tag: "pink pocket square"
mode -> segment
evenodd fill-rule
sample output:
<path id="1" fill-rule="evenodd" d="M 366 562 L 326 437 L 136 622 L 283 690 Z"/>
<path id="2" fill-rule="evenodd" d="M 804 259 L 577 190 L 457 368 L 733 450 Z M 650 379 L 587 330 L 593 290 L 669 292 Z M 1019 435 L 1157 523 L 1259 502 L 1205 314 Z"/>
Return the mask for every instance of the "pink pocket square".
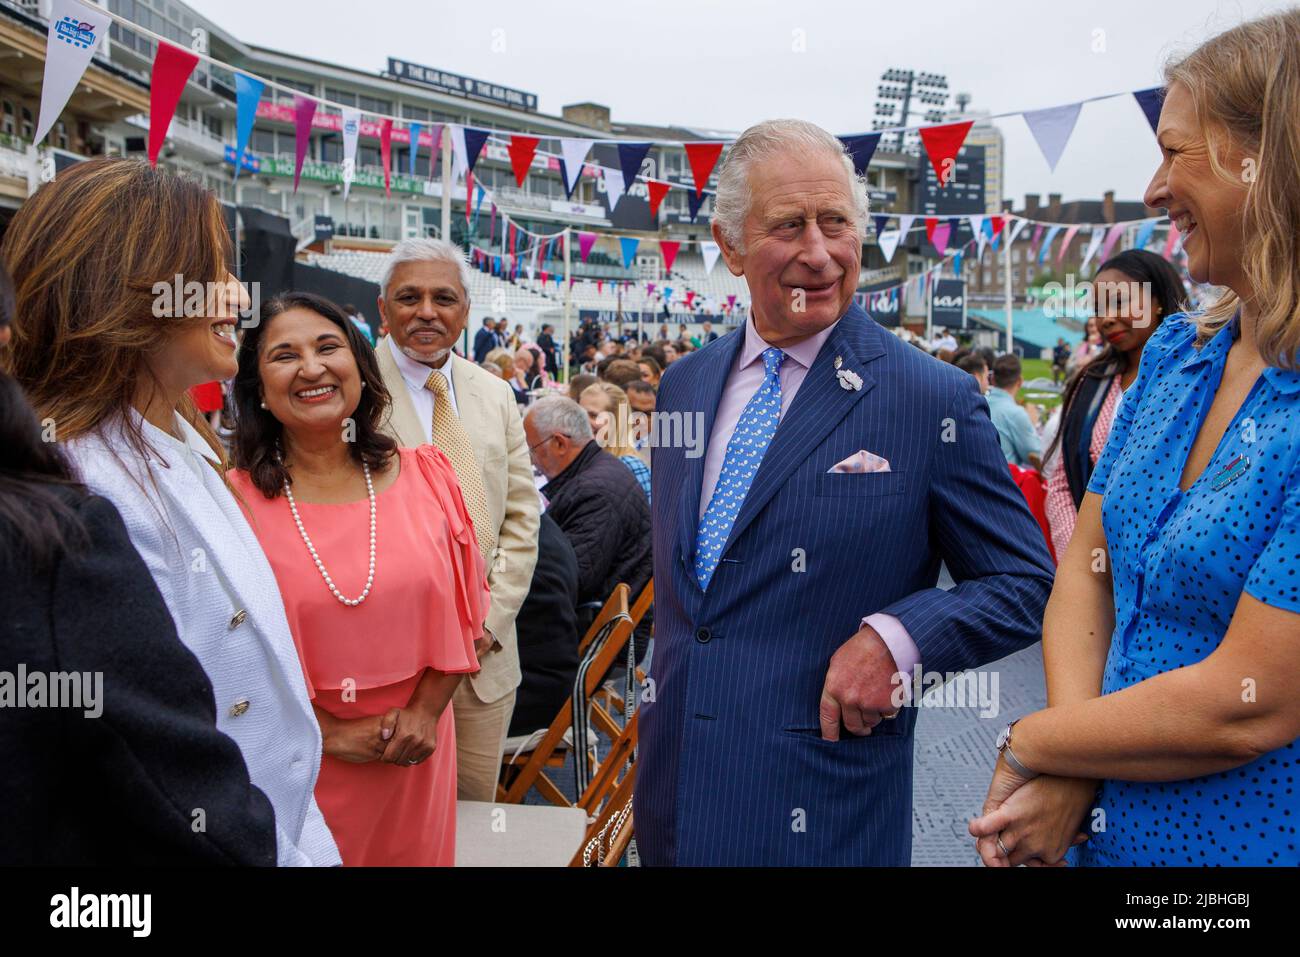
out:
<path id="1" fill-rule="evenodd" d="M 860 450 L 837 464 L 830 469 L 828 473 L 858 473 L 891 472 L 890 463 L 886 459 L 864 450 Z"/>

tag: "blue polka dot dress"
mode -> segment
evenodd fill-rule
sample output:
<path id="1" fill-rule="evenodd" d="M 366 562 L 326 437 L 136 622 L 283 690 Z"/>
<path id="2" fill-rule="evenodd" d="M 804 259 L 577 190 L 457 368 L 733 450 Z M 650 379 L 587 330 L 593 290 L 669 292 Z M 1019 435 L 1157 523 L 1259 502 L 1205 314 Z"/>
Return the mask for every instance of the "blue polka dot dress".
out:
<path id="1" fill-rule="evenodd" d="M 1103 494 L 1103 521 L 1114 583 L 1115 627 L 1103 677 L 1103 693 L 1111 693 L 1161 673 L 1201 661 L 1217 649 L 1243 591 L 1263 603 L 1300 613 L 1300 373 L 1269 367 L 1261 374 L 1203 473 L 1185 493 L 1178 488 L 1184 464 L 1221 381 L 1227 354 L 1240 329 L 1235 319 L 1198 350 L 1193 323 L 1183 315 L 1167 319 L 1147 343 L 1137 379 L 1120 404 L 1106 449 L 1091 479 L 1088 491 Z M 1300 865 L 1300 795 L 1295 788 L 1300 751 L 1294 741 L 1250 763 L 1222 773 L 1173 782 L 1104 781 L 1099 799 L 1105 828 L 1072 853 L 1077 865 Z"/>

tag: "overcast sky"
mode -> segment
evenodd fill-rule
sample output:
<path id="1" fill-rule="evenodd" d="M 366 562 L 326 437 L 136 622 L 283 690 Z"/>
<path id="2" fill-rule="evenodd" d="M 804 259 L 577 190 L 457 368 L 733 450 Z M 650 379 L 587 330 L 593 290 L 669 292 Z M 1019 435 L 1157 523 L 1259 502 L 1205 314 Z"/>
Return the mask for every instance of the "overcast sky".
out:
<path id="1" fill-rule="evenodd" d="M 971 93 L 971 107 L 1001 113 L 1054 106 L 1096 96 L 1159 85 L 1162 62 L 1247 18 L 1292 5 L 1271 0 L 726 0 L 660 0 L 644 3 L 489 0 L 456 3 L 398 0 L 187 0 L 190 5 L 244 41 L 378 73 L 391 56 L 538 94 L 540 111 L 557 115 L 564 104 L 589 100 L 608 105 L 615 120 L 686 125 L 737 131 L 758 120 L 789 115 L 813 121 L 838 134 L 871 130 L 879 75 L 889 67 L 946 74 L 951 90 Z M 1098 198 L 1109 188 L 1122 200 L 1140 199 L 1158 158 L 1153 135 L 1131 96 L 1085 105 L 1070 144 L 1053 174 L 1019 116 L 997 121 L 1007 141 L 1005 194 L 1020 206 L 1025 192 L 1060 192 L 1068 199 Z"/>

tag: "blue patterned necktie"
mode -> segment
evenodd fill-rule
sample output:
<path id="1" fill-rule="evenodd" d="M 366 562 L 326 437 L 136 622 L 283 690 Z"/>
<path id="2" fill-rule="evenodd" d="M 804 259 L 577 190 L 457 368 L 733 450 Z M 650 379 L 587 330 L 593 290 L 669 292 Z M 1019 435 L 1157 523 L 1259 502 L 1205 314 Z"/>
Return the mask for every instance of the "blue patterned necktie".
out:
<path id="1" fill-rule="evenodd" d="M 765 373 L 762 383 L 744 408 L 728 443 L 720 474 L 697 533 L 695 572 L 701 589 L 706 590 L 720 560 L 720 556 L 766 450 L 779 424 L 782 397 L 779 370 L 785 354 L 777 348 L 767 348 L 762 354 Z"/>

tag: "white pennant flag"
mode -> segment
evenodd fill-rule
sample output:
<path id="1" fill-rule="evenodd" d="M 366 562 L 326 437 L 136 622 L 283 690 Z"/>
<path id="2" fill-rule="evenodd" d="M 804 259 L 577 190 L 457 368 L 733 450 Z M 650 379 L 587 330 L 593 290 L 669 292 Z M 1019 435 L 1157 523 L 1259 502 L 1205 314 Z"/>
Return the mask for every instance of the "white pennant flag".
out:
<path id="1" fill-rule="evenodd" d="M 706 275 L 710 274 L 720 254 L 720 247 L 716 242 L 710 241 L 703 241 L 700 245 L 701 252 L 703 256 Z"/>
<path id="2" fill-rule="evenodd" d="M 1026 111 L 1022 115 L 1052 171 L 1054 171 L 1076 125 L 1081 109 L 1081 102 L 1067 105 L 1032 111 Z"/>
<path id="3" fill-rule="evenodd" d="M 974 235 L 977 241 L 977 257 L 981 262 L 987 238 L 982 231 L 983 222 L 985 217 L 982 215 L 971 215 L 967 217 Z"/>
<path id="4" fill-rule="evenodd" d="M 913 223 L 917 217 L 914 215 L 900 215 L 899 220 L 900 220 L 899 231 L 902 237 L 907 237 L 911 229 Z"/>
<path id="5" fill-rule="evenodd" d="M 561 139 L 561 149 L 563 156 L 566 179 L 565 185 L 566 195 L 571 194 L 581 175 L 584 164 L 591 145 L 595 141 L 590 139 L 567 139 Z"/>
<path id="6" fill-rule="evenodd" d="M 58 119 L 78 85 L 103 37 L 107 34 L 110 18 L 106 13 L 73 0 L 52 0 L 39 120 L 34 143 L 39 145 Z"/>
<path id="7" fill-rule="evenodd" d="M 361 118 L 361 113 L 357 109 L 343 108 L 342 115 L 343 143 L 344 144 L 342 169 L 343 181 L 343 200 L 347 200 L 351 185 L 355 177 L 355 160 L 357 151 Z"/>
<path id="8" fill-rule="evenodd" d="M 1015 218 L 1013 227 L 1010 231 L 1007 241 L 1008 246 L 1013 245 L 1020 233 L 1028 224 L 1028 220 Z"/>
<path id="9" fill-rule="evenodd" d="M 887 262 L 891 262 L 902 237 L 901 229 L 886 229 L 877 236 L 877 244 L 885 258 Z"/>
<path id="10" fill-rule="evenodd" d="M 458 181 L 463 180 L 468 172 L 467 148 L 465 138 L 465 131 L 463 126 L 451 123 L 448 127 L 451 133 L 451 138 L 453 149 L 453 180 Z"/>
<path id="11" fill-rule="evenodd" d="M 1091 261 L 1097 252 L 1104 238 L 1106 230 L 1101 226 L 1093 226 L 1090 241 L 1080 268 L 1081 273 L 1086 271 Z"/>
<path id="12" fill-rule="evenodd" d="M 535 242 L 532 247 L 526 267 L 528 277 L 530 281 L 534 280 L 536 264 L 538 255 L 538 244 Z"/>
<path id="13" fill-rule="evenodd" d="M 609 168 L 604 168 L 604 178 L 609 199 L 609 211 L 613 212 L 624 194 L 625 190 L 624 178 L 621 169 Z"/>

